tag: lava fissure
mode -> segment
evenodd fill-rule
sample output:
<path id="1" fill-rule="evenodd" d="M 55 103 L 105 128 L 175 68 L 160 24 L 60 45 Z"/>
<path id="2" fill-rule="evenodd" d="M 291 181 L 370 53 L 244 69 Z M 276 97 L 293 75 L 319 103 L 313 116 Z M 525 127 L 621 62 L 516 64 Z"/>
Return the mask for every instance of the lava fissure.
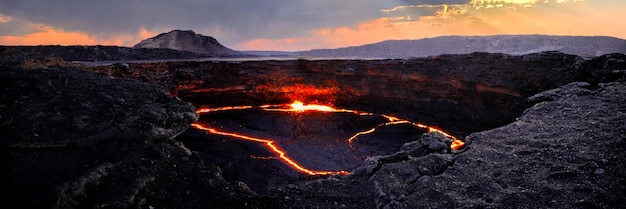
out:
<path id="1" fill-rule="evenodd" d="M 399 124 L 410 124 L 418 128 L 427 129 L 428 132 L 437 132 L 453 139 L 453 142 L 450 147 L 455 150 L 459 149 L 464 145 L 463 141 L 459 140 L 439 129 L 422 124 L 409 121 L 392 116 L 347 109 L 337 109 L 326 105 L 310 104 L 305 104 L 296 100 L 293 104 L 273 105 L 251 106 L 237 106 L 213 108 L 201 108 L 197 110 L 197 114 L 205 114 L 213 112 L 237 110 L 256 109 L 260 109 L 264 111 L 271 111 L 292 112 L 299 113 L 307 111 L 332 112 L 344 112 L 359 115 L 378 115 L 387 119 L 387 122 L 381 123 L 370 129 L 358 132 L 347 139 L 348 145 L 352 149 L 352 143 L 360 136 L 373 133 L 380 127 Z M 270 151 L 276 154 L 275 156 L 261 157 L 250 155 L 250 158 L 267 160 L 272 159 L 278 159 L 297 171 L 310 175 L 346 175 L 350 173 L 344 170 L 338 171 L 318 171 L 307 168 L 288 156 L 286 151 L 277 145 L 275 140 L 254 137 L 232 132 L 227 132 L 195 122 L 191 126 L 194 128 L 205 131 L 208 133 L 261 143 Z"/>

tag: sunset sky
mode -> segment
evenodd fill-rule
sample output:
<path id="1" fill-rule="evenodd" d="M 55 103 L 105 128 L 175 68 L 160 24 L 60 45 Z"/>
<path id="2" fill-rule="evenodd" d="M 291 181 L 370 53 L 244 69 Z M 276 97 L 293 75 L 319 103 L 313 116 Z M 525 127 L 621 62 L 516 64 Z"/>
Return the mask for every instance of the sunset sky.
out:
<path id="1" fill-rule="evenodd" d="M 105 0 L 0 0 L 0 45 L 109 45 L 132 46 L 142 40 L 174 29 L 189 30 L 214 37 L 224 45 L 237 50 L 275 50 L 292 51 L 319 48 L 333 48 L 360 45 L 394 39 L 416 39 L 439 36 L 463 35 L 528 34 L 612 36 L 626 39 L 626 0 Z"/>

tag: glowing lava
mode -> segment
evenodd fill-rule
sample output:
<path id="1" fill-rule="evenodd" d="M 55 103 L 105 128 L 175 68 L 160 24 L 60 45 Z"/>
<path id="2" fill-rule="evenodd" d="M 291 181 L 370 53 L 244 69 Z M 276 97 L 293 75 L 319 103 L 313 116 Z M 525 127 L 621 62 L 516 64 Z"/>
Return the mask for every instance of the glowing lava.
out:
<path id="1" fill-rule="evenodd" d="M 336 171 L 338 172 L 330 171 L 316 171 L 310 170 L 302 166 L 287 156 L 285 151 L 284 151 L 274 144 L 273 140 L 264 139 L 242 135 L 234 133 L 224 132 L 195 123 L 192 126 L 192 127 L 209 132 L 209 133 L 226 136 L 247 140 L 257 142 L 263 143 L 271 150 L 278 155 L 278 158 L 292 167 L 297 170 L 304 173 L 311 175 L 322 175 L 337 174 L 344 175 L 349 173 L 346 171 Z"/>
<path id="2" fill-rule="evenodd" d="M 297 111 L 301 112 L 306 111 L 314 111 L 331 112 L 335 112 L 338 110 L 334 108 L 328 106 L 311 104 L 307 105 L 299 101 L 295 101 L 294 103 L 290 104 L 291 109 Z"/>
<path id="3" fill-rule="evenodd" d="M 330 174 L 345 175 L 350 173 L 346 171 L 317 171 L 306 168 L 289 157 L 285 151 L 275 144 L 275 140 L 258 138 L 235 133 L 221 131 L 198 123 L 190 125 L 197 129 L 207 131 L 208 133 L 262 143 L 277 156 L 265 157 L 249 156 L 255 159 L 279 159 L 291 167 L 300 172 L 310 175 L 332 175 Z M 371 113 L 345 109 L 338 109 L 325 105 L 309 104 L 305 104 L 299 101 L 296 101 L 291 104 L 285 105 L 278 105 L 248 106 L 240 106 L 213 108 L 201 108 L 196 111 L 200 114 L 221 111 L 253 109 L 261 109 L 265 111 L 300 112 L 310 111 L 329 112 L 346 112 L 361 115 L 376 115 Z M 380 114 L 385 118 L 389 121 L 381 124 L 380 124 L 369 130 L 359 132 L 348 138 L 348 144 L 351 146 L 354 140 L 360 136 L 373 133 L 380 127 L 385 126 L 399 124 L 410 124 L 423 129 L 428 129 L 428 132 L 437 132 L 453 139 L 453 142 L 450 147 L 455 150 L 460 149 L 465 143 L 448 134 L 439 129 L 391 116 Z"/>
<path id="4" fill-rule="evenodd" d="M 451 146 L 452 149 L 457 150 L 463 147 L 466 144 L 463 141 L 455 139 L 452 143 Z"/>

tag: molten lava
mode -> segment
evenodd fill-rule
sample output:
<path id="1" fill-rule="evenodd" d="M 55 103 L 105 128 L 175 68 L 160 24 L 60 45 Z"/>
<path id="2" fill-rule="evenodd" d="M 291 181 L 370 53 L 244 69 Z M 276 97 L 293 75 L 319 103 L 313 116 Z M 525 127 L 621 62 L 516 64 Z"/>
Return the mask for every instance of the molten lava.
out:
<path id="1" fill-rule="evenodd" d="M 274 144 L 273 140 L 264 139 L 253 137 L 232 133 L 224 132 L 195 123 L 191 125 L 196 129 L 204 130 L 210 133 L 220 135 L 232 137 L 251 141 L 263 143 L 272 151 L 277 154 L 279 159 L 286 163 L 295 169 L 301 172 L 311 175 L 320 175 L 339 174 L 344 175 L 349 173 L 346 171 L 339 171 L 335 172 L 331 171 L 316 171 L 310 170 L 302 166 L 287 156 L 285 151 L 284 151 Z"/>
<path id="2" fill-rule="evenodd" d="M 254 159 L 279 159 L 291 167 L 300 172 L 310 175 L 332 175 L 330 174 L 345 175 L 350 173 L 346 171 L 317 171 L 309 169 L 301 165 L 297 162 L 289 157 L 285 151 L 275 144 L 274 140 L 248 136 L 236 133 L 226 132 L 197 123 L 190 125 L 197 129 L 207 131 L 208 133 L 261 143 L 264 145 L 277 156 L 263 157 L 259 157 L 251 155 L 250 157 Z M 291 104 L 285 105 L 266 105 L 254 107 L 255 106 L 240 106 L 213 108 L 201 108 L 196 111 L 200 114 L 221 111 L 238 110 L 258 108 L 267 111 L 298 112 L 312 111 L 327 112 L 346 112 L 361 115 L 376 115 L 372 113 L 346 109 L 338 109 L 325 105 L 309 104 L 305 104 L 299 101 L 296 101 Z M 437 132 L 453 139 L 453 142 L 450 147 L 455 150 L 462 148 L 465 143 L 439 129 L 391 116 L 380 114 L 385 118 L 389 121 L 381 124 L 380 124 L 371 129 L 359 132 L 348 138 L 348 143 L 350 147 L 354 140 L 360 136 L 373 133 L 380 127 L 398 124 L 410 124 L 419 128 L 427 129 L 430 132 Z"/>
<path id="3" fill-rule="evenodd" d="M 466 144 L 463 141 L 455 139 L 452 143 L 451 146 L 452 149 L 457 150 L 463 147 Z"/>
<path id="4" fill-rule="evenodd" d="M 301 112 L 306 111 L 312 111 L 331 112 L 337 112 L 338 110 L 328 106 L 311 104 L 307 105 L 299 101 L 295 101 L 294 103 L 290 104 L 290 106 L 292 110 Z"/>

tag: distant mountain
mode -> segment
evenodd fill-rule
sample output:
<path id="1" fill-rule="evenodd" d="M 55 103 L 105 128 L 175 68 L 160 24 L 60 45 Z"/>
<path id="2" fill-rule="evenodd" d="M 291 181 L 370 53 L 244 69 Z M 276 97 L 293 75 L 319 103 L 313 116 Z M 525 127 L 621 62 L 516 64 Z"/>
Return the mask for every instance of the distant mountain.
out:
<path id="1" fill-rule="evenodd" d="M 200 59 L 210 57 L 285 57 L 342 58 L 405 58 L 422 57 L 446 54 L 467 54 L 475 52 L 501 53 L 517 55 L 546 51 L 558 51 L 569 54 L 587 56 L 598 56 L 611 53 L 621 53 L 626 54 L 626 40 L 612 37 L 600 36 L 559 36 L 537 35 L 506 35 L 484 36 L 447 36 L 414 40 L 390 40 L 372 44 L 334 49 L 316 49 L 308 51 L 291 52 L 279 51 L 236 51 L 223 46 L 214 38 L 196 33 L 192 31 L 173 30 L 142 41 L 132 48 L 115 46 L 61 46 L 57 45 L 39 46 L 0 46 L 0 62 L 20 62 L 24 60 L 51 57 L 58 57 L 68 61 L 116 61 Z"/>
<path id="2" fill-rule="evenodd" d="M 142 41 L 132 48 L 116 46 L 61 46 L 57 45 L 35 46 L 0 46 L 0 63 L 5 62 L 19 62 L 30 59 L 35 59 L 51 57 L 58 57 L 68 61 L 121 61 L 144 60 L 167 60 L 198 59 L 210 57 L 245 57 L 254 56 L 245 53 L 236 51 L 225 47 L 212 37 L 201 35 L 191 31 L 174 30 Z"/>
<path id="3" fill-rule="evenodd" d="M 359 46 L 334 49 L 318 49 L 297 52 L 298 56 L 317 57 L 348 57 L 371 58 L 401 58 L 422 57 L 445 54 L 465 54 L 477 52 L 503 53 L 517 55 L 545 51 L 559 51 L 569 54 L 592 56 L 597 56 L 610 53 L 626 53 L 626 40 L 612 37 L 600 36 L 559 36 L 537 35 L 496 35 L 494 36 L 446 36 L 413 40 L 392 40 Z"/>
<path id="4" fill-rule="evenodd" d="M 219 43 L 215 38 L 208 36 L 197 34 L 191 30 L 174 30 L 167 33 L 163 33 L 151 38 L 141 41 L 132 48 L 161 48 L 192 52 L 209 56 L 240 56 L 245 54 L 228 48 Z"/>

